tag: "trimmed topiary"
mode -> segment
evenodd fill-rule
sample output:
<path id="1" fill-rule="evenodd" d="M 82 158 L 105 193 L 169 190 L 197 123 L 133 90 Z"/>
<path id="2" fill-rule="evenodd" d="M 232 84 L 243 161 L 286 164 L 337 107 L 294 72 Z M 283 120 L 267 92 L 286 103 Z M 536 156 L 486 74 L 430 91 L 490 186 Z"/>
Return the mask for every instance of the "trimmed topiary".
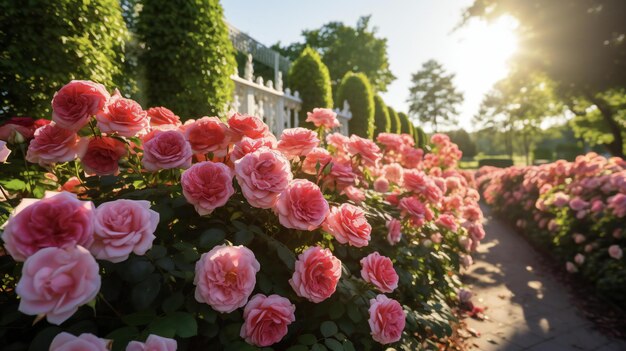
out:
<path id="1" fill-rule="evenodd" d="M 350 134 L 355 134 L 365 138 L 372 139 L 374 134 L 374 114 L 375 110 L 373 93 L 368 78 L 362 73 L 358 73 L 348 72 L 344 77 L 341 82 L 338 89 L 336 106 L 340 107 L 343 106 L 344 101 L 348 101 L 352 115 L 349 125 L 349 130 Z"/>
<path id="2" fill-rule="evenodd" d="M 88 5 L 83 0 L 60 0 L 52 1 L 40 0 L 26 1 L 10 0 L 0 2 L 0 48 L 2 59 L 0 63 L 0 84 L 2 92 L 0 100 L 0 119 L 13 116 L 30 116 L 36 118 L 51 116 L 51 97 L 59 87 L 74 79 L 95 81 L 109 87 L 117 87 L 128 93 L 127 87 L 133 85 L 132 81 L 124 72 L 125 63 L 124 52 L 128 34 L 118 0 L 92 0 Z"/>
<path id="3" fill-rule="evenodd" d="M 414 134 L 413 134 L 415 142 L 416 147 L 423 149 L 424 149 L 427 143 L 427 136 L 426 134 L 421 127 L 417 126 L 414 126 Z"/>
<path id="4" fill-rule="evenodd" d="M 376 136 L 380 133 L 386 133 L 390 132 L 390 125 L 391 123 L 387 107 L 382 98 L 378 95 L 374 95 L 375 111 L 374 117 L 375 123 L 375 127 L 374 136 Z"/>
<path id="5" fill-rule="evenodd" d="M 398 115 L 400 121 L 401 129 L 401 133 L 405 133 L 411 135 L 413 135 L 413 130 L 412 123 L 409 119 L 406 113 L 402 112 L 400 112 L 396 115 Z"/>
<path id="6" fill-rule="evenodd" d="M 295 60 L 289 72 L 289 80 L 291 89 L 299 92 L 302 100 L 302 107 L 299 119 L 299 126 L 314 129 L 314 124 L 305 121 L 307 117 L 306 113 L 311 111 L 315 108 L 332 108 L 333 104 L 331 83 L 328 69 L 321 59 L 318 53 L 310 47 L 306 47 L 302 52 L 299 58 Z"/>
<path id="7" fill-rule="evenodd" d="M 235 69 L 234 50 L 228 36 L 227 28 L 223 20 L 223 10 L 218 0 L 153 0 L 143 2 L 143 8 L 139 16 L 138 29 L 140 39 L 146 47 L 140 57 L 140 62 L 145 73 L 145 94 L 148 106 L 165 106 L 176 112 L 183 119 L 195 118 L 205 115 L 216 115 L 222 112 L 232 97 L 233 81 L 229 78 Z"/>
<path id="8" fill-rule="evenodd" d="M 389 107 L 388 106 L 389 117 L 390 115 L 391 125 L 390 132 L 394 133 L 398 133 L 398 134 L 402 132 L 400 119 L 397 113 L 393 108 Z"/>

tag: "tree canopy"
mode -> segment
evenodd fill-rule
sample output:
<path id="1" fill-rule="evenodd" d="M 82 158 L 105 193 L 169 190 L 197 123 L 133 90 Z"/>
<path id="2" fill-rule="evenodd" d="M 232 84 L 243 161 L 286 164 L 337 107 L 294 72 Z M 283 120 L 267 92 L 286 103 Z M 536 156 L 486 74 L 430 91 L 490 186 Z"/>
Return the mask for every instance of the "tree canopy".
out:
<path id="1" fill-rule="evenodd" d="M 472 139 L 469 133 L 463 129 L 459 129 L 447 133 L 451 141 L 458 145 L 459 149 L 463 152 L 463 157 L 473 158 L 477 153 L 477 145 Z"/>

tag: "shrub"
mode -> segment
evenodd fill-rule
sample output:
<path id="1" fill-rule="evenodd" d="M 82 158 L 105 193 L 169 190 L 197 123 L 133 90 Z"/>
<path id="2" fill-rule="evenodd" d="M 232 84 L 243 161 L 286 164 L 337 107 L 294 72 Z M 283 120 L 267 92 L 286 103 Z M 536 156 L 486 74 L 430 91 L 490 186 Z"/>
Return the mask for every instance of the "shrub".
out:
<path id="1" fill-rule="evenodd" d="M 73 79 L 82 80 L 94 80 L 111 87 L 116 87 L 128 91 L 127 87 L 132 85 L 132 79 L 124 75 L 124 59 L 125 41 L 129 38 L 118 0 L 94 0 L 87 4 L 81 0 L 61 0 L 53 1 L 39 0 L 29 1 L 9 0 L 0 2 L 0 49 L 2 58 L 0 62 L 0 119 L 12 116 L 48 117 L 51 111 L 50 105 L 51 97 L 58 87 Z"/>
<path id="2" fill-rule="evenodd" d="M 390 129 L 392 133 L 396 133 L 400 134 L 402 131 L 402 123 L 399 116 L 396 111 L 392 108 L 388 106 L 389 117 L 390 115 L 390 120 L 392 121 Z"/>
<path id="3" fill-rule="evenodd" d="M 400 121 L 401 129 L 401 133 L 405 133 L 411 135 L 413 135 L 413 128 L 412 123 L 409 119 L 406 113 L 400 112 L 397 115 Z"/>
<path id="4" fill-rule="evenodd" d="M 415 141 L 416 147 L 423 149 L 425 148 L 428 142 L 426 133 L 424 132 L 422 128 L 418 126 L 414 126 L 414 134 L 413 134 Z"/>
<path id="5" fill-rule="evenodd" d="M 388 133 L 390 130 L 390 126 L 391 122 L 387 107 L 382 98 L 378 95 L 374 95 L 375 111 L 374 117 L 375 123 L 375 130 L 374 135 L 376 136 L 380 133 Z"/>
<path id="6" fill-rule="evenodd" d="M 218 0 L 152 0 L 144 2 L 138 21 L 138 35 L 146 47 L 140 56 L 140 63 L 145 75 L 145 94 L 148 106 L 167 106 L 184 120 L 209 115 L 217 115 L 223 112 L 226 105 L 232 97 L 233 82 L 229 79 L 235 68 L 234 50 L 228 36 L 227 28 L 223 20 L 223 10 Z"/>
<path id="7" fill-rule="evenodd" d="M 299 126 L 314 129 L 313 123 L 305 122 L 308 113 L 314 108 L 333 108 L 331 83 L 328 69 L 321 59 L 318 53 L 310 47 L 306 47 L 302 52 L 298 59 L 295 60 L 289 71 L 289 80 L 291 89 L 299 92 L 302 100 L 302 106 L 299 118 Z"/>
<path id="8" fill-rule="evenodd" d="M 358 73 L 348 72 L 343 78 L 338 89 L 336 105 L 341 108 L 344 101 L 348 101 L 352 115 L 349 125 L 349 129 L 350 133 L 355 134 L 364 138 L 372 139 L 374 134 L 374 114 L 375 110 L 373 94 L 368 78 L 362 73 Z"/>
<path id="9" fill-rule="evenodd" d="M 487 158 L 483 158 L 485 159 L 480 159 L 478 162 L 478 167 L 489 166 L 495 167 L 504 168 L 512 166 L 514 164 L 512 159 L 507 159 Z"/>

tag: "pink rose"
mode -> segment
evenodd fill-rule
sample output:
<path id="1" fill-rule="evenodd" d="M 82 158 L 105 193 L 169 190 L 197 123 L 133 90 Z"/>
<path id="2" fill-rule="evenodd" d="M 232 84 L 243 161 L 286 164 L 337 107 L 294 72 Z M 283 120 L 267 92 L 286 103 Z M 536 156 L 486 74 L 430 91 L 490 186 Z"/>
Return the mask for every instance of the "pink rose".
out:
<path id="1" fill-rule="evenodd" d="M 348 152 L 352 156 L 356 155 L 360 155 L 361 161 L 365 166 L 370 167 L 375 167 L 382 156 L 380 148 L 372 141 L 368 139 L 362 138 L 356 135 L 352 135 L 349 140 L 347 147 Z"/>
<path id="2" fill-rule="evenodd" d="M 244 114 L 234 113 L 228 120 L 228 124 L 232 132 L 234 132 L 233 141 L 239 141 L 242 137 L 246 136 L 252 139 L 257 139 L 266 137 L 270 134 L 268 126 L 258 117 Z"/>
<path id="3" fill-rule="evenodd" d="M 342 244 L 348 244 L 355 247 L 364 247 L 368 245 L 370 239 L 371 229 L 371 225 L 367 222 L 364 211 L 360 208 L 350 204 L 345 203 L 338 207 L 333 207 L 324 222 L 323 226 L 324 230 L 332 234 L 337 241 Z"/>
<path id="4" fill-rule="evenodd" d="M 457 224 L 455 220 L 454 216 L 447 214 L 441 214 L 435 223 L 439 226 L 445 228 L 449 229 L 451 231 L 456 232 L 457 228 Z"/>
<path id="5" fill-rule="evenodd" d="M 333 160 L 330 167 L 330 173 L 324 177 L 324 181 L 323 186 L 327 188 L 332 190 L 336 189 L 341 190 L 354 184 L 357 176 L 353 171 L 352 167 L 349 163 L 347 164 L 343 164 L 335 160 Z"/>
<path id="6" fill-rule="evenodd" d="M 4 141 L 0 140 L 0 163 L 5 163 L 7 159 L 11 152 L 11 150 L 5 145 L 8 144 Z"/>
<path id="7" fill-rule="evenodd" d="M 402 234 L 401 233 L 401 222 L 398 220 L 394 218 L 390 219 L 392 220 L 387 221 L 386 226 L 388 230 L 388 232 L 387 239 L 390 245 L 394 245 L 400 242 Z"/>
<path id="8" fill-rule="evenodd" d="M 144 343 L 136 341 L 132 341 L 126 346 L 126 351 L 177 351 L 177 343 L 175 339 L 167 338 L 152 334 L 150 334 Z"/>
<path id="9" fill-rule="evenodd" d="M 285 129 L 282 133 L 279 141 L 277 145 L 278 150 L 282 152 L 289 160 L 299 156 L 305 156 L 315 148 L 318 146 L 320 141 L 314 131 L 304 128 L 299 127 L 297 128 Z"/>
<path id="10" fill-rule="evenodd" d="M 221 121 L 218 117 L 204 117 L 197 120 L 185 127 L 185 137 L 191 146 L 194 153 L 206 154 L 211 153 L 217 157 L 224 157 L 227 153 L 229 145 L 231 141 L 231 132 L 226 124 Z"/>
<path id="11" fill-rule="evenodd" d="M 78 155 L 82 155 L 86 150 L 88 144 L 88 140 L 84 138 L 80 138 L 75 132 L 62 128 L 55 124 L 48 124 L 36 130 L 34 135 L 34 139 L 29 143 L 26 160 L 32 163 L 37 163 L 44 167 L 57 162 L 67 162 L 76 159 Z"/>
<path id="12" fill-rule="evenodd" d="M 578 197 L 577 197 L 569 201 L 570 208 L 575 211 L 580 211 L 586 209 L 589 205 L 589 203 L 585 201 Z"/>
<path id="13" fill-rule="evenodd" d="M 350 139 L 342 134 L 337 132 L 335 133 L 331 133 L 326 136 L 326 140 L 329 146 L 331 146 L 339 153 L 347 152 L 346 147 Z"/>
<path id="14" fill-rule="evenodd" d="M 317 127 L 322 127 L 326 130 L 341 126 L 336 117 L 337 115 L 332 109 L 324 108 L 314 108 L 312 112 L 307 112 L 307 117 L 306 122 L 311 122 Z"/>
<path id="15" fill-rule="evenodd" d="M 401 136 L 397 134 L 393 133 L 381 133 L 376 136 L 376 141 L 384 146 L 386 152 L 401 153 L 404 146 L 404 142 Z"/>
<path id="16" fill-rule="evenodd" d="M 317 185 L 307 180 L 301 179 L 296 179 L 291 181 L 287 187 L 279 196 L 274 209 L 278 215 L 280 223 L 287 228 L 311 231 L 319 227 L 324 220 L 329 210 L 329 206 L 320 189 Z"/>
<path id="17" fill-rule="evenodd" d="M 151 107 L 146 112 L 149 119 L 150 126 L 173 125 L 177 126 L 181 124 L 180 117 L 175 114 L 170 110 L 164 107 Z"/>
<path id="18" fill-rule="evenodd" d="M 60 190 L 70 192 L 76 194 L 78 194 L 82 193 L 86 191 L 86 189 L 82 184 L 81 180 L 77 177 L 73 177 L 69 178 L 62 186 Z"/>
<path id="19" fill-rule="evenodd" d="M 321 172 L 326 166 L 326 165 L 332 161 L 332 157 L 330 153 L 325 149 L 318 147 L 316 147 L 307 154 L 303 162 L 302 167 L 302 171 L 307 174 L 316 175 Z M 317 166 L 320 169 L 316 169 Z"/>
<path id="20" fill-rule="evenodd" d="M 87 124 L 91 117 L 102 111 L 110 96 L 103 85 L 88 81 L 74 80 L 61 88 L 54 96 L 52 103 L 52 120 L 61 127 L 70 130 L 77 131 Z"/>
<path id="21" fill-rule="evenodd" d="M 268 136 L 256 139 L 252 139 L 244 136 L 240 141 L 235 144 L 232 151 L 229 156 L 230 156 L 230 160 L 234 162 L 246 155 L 255 151 L 262 147 L 266 147 L 271 149 L 275 149 L 277 144 L 276 138 L 272 135 L 268 135 Z"/>
<path id="22" fill-rule="evenodd" d="M 382 177 L 378 177 L 374 182 L 374 188 L 377 192 L 386 193 L 389 189 L 389 181 L 385 178 L 381 176 Z"/>
<path id="23" fill-rule="evenodd" d="M 470 302 L 473 295 L 473 294 L 470 290 L 464 289 L 459 289 L 459 291 L 457 293 L 458 298 L 461 303 L 466 303 Z"/>
<path id="24" fill-rule="evenodd" d="M 28 315 L 34 315 L 45 314 L 48 322 L 59 325 L 69 318 L 77 311 L 79 307 L 93 300 L 99 292 L 101 281 L 98 264 L 89 251 L 81 246 L 69 246 L 65 248 L 50 247 L 39 250 L 26 260 L 22 269 L 22 275 L 16 287 L 16 292 L 20 298 L 19 311 Z"/>
<path id="25" fill-rule="evenodd" d="M 141 107 L 138 103 L 133 100 L 122 97 L 118 90 L 108 101 L 103 110 L 96 115 L 97 123 L 100 130 L 104 133 L 116 133 L 121 136 L 128 137 L 132 137 L 148 129 L 150 122 L 146 112 Z"/>
<path id="26" fill-rule="evenodd" d="M 385 178 L 394 183 L 398 185 L 402 185 L 403 183 L 403 175 L 404 171 L 403 169 L 399 164 L 395 163 L 392 163 L 387 165 L 383 166 L 383 171 Z"/>
<path id="27" fill-rule="evenodd" d="M 234 189 L 232 183 L 233 173 L 225 164 L 206 161 L 195 164 L 184 172 L 181 177 L 181 182 L 183 193 L 188 202 L 192 204 L 200 215 L 205 215 L 210 214 L 213 210 L 226 204 L 228 200 L 234 193 Z"/>
<path id="28" fill-rule="evenodd" d="M 368 322 L 371 330 L 371 334 L 374 340 L 382 344 L 388 344 L 400 340 L 406 321 L 406 317 L 401 305 L 395 300 L 387 298 L 385 295 L 379 294 L 376 298 L 370 300 L 369 317 Z"/>
<path id="29" fill-rule="evenodd" d="M 10 118 L 0 125 L 0 140 L 12 144 L 20 144 L 33 138 L 36 129 L 50 123 L 50 120 L 41 119 L 35 120 L 29 117 L 14 117 Z"/>
<path id="30" fill-rule="evenodd" d="M 567 263 L 566 261 L 566 268 L 567 272 L 571 273 L 575 273 L 578 272 L 578 269 L 574 263 L 568 261 Z"/>
<path id="31" fill-rule="evenodd" d="M 78 337 L 66 332 L 62 332 L 56 335 L 51 344 L 49 350 L 52 351 L 77 351 L 81 350 L 98 351 L 106 351 L 110 350 L 112 341 L 110 340 L 98 338 L 97 336 L 89 333 L 84 333 L 79 336 Z"/>
<path id="32" fill-rule="evenodd" d="M 619 193 L 613 196 L 612 196 L 607 199 L 607 208 L 611 209 L 614 215 L 620 218 L 626 216 L 626 194 Z"/>
<path id="33" fill-rule="evenodd" d="M 346 187 L 341 190 L 341 194 L 347 196 L 349 200 L 350 200 L 357 204 L 357 205 L 361 203 L 361 202 L 365 200 L 365 195 L 364 191 L 357 187 L 352 185 Z"/>
<path id="34" fill-rule="evenodd" d="M 49 247 L 62 247 L 78 245 L 88 247 L 93 243 L 94 220 L 94 206 L 92 202 L 79 201 L 74 194 L 66 192 L 47 192 L 44 199 L 23 199 L 15 209 L 6 223 L 2 236 L 7 252 L 17 261 L 23 261 L 41 249 Z"/>
<path id="35" fill-rule="evenodd" d="M 403 215 L 408 215 L 415 226 L 422 226 L 425 222 L 433 219 L 433 212 L 424 204 L 420 200 L 414 196 L 410 197 L 406 197 L 401 199 L 399 205 Z"/>
<path id="36" fill-rule="evenodd" d="M 126 260 L 131 252 L 142 256 L 152 247 L 152 243 L 155 238 L 154 233 L 159 222 L 159 214 L 150 209 L 150 201 L 119 199 L 114 201 L 106 202 L 97 207 L 95 217 L 95 229 L 94 242 L 89 249 L 96 258 L 110 261 L 116 263 Z"/>
<path id="37" fill-rule="evenodd" d="M 260 269 L 260 265 L 251 250 L 243 246 L 235 246 L 219 245 L 201 256 L 195 267 L 195 276 L 194 280 L 195 290 L 195 299 L 199 302 L 208 304 L 217 311 L 224 313 L 229 313 L 245 305 L 256 284 L 256 274 Z"/>
<path id="38" fill-rule="evenodd" d="M 119 169 L 118 161 L 127 153 L 126 145 L 121 141 L 117 139 L 103 136 L 104 137 L 94 137 L 89 140 L 87 148 L 84 154 L 79 156 L 85 172 L 90 175 L 118 175 Z"/>
<path id="39" fill-rule="evenodd" d="M 579 253 L 575 255 L 574 260 L 576 264 L 580 265 L 584 264 L 585 260 L 585 256 Z"/>
<path id="40" fill-rule="evenodd" d="M 374 252 L 360 260 L 361 268 L 361 276 L 365 281 L 374 285 L 379 290 L 384 293 L 390 293 L 397 288 L 399 278 L 393 266 L 392 260 L 387 257 L 381 256 L 378 252 Z"/>
<path id="41" fill-rule="evenodd" d="M 266 148 L 262 148 L 254 152 L 247 154 L 235 163 L 235 174 L 244 196 L 253 207 L 268 209 L 274 206 L 280 193 L 284 190 L 292 179 L 291 167 L 289 161 L 277 151 L 270 150 Z"/>
<path id="42" fill-rule="evenodd" d="M 262 294 L 257 294 L 250 299 L 243 311 L 244 322 L 239 335 L 249 344 L 261 347 L 269 346 L 278 342 L 287 334 L 289 325 L 295 321 L 295 306 L 286 298 L 276 295 L 266 296 Z"/>
<path id="43" fill-rule="evenodd" d="M 469 255 L 461 255 L 460 257 L 460 261 L 462 265 L 465 269 L 468 269 L 472 264 L 473 266 L 473 258 Z"/>
<path id="44" fill-rule="evenodd" d="M 189 144 L 181 133 L 175 130 L 167 130 L 155 133 L 150 140 L 144 142 L 143 146 L 144 152 L 142 159 L 142 164 L 146 170 L 153 172 L 163 169 L 184 168 L 190 168 L 192 161 L 192 150 Z"/>
<path id="45" fill-rule="evenodd" d="M 619 245 L 612 245 L 608 248 L 608 252 L 611 258 L 612 257 L 614 259 L 619 260 L 622 258 L 623 254 L 623 252 Z"/>
<path id="46" fill-rule="evenodd" d="M 335 291 L 342 272 L 341 261 L 333 255 L 330 250 L 321 248 L 316 245 L 307 249 L 299 255 L 295 265 L 295 271 L 289 283 L 299 297 L 303 297 L 312 302 L 317 303 L 324 301 L 332 295 Z"/>

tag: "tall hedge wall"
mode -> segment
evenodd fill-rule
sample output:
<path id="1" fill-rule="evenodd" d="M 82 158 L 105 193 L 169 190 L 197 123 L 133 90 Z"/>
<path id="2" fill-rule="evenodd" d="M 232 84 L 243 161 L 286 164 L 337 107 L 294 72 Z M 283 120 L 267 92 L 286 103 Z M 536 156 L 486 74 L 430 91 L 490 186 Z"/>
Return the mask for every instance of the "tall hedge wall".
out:
<path id="1" fill-rule="evenodd" d="M 372 139 L 374 134 L 374 95 L 368 78 L 362 73 L 358 73 L 348 72 L 343 78 L 338 88 L 337 98 L 337 102 L 336 106 L 341 107 L 344 101 L 348 101 L 353 118 L 349 121 L 349 132 L 360 136 L 366 138 Z"/>
<path id="2" fill-rule="evenodd" d="M 390 131 L 394 133 L 401 133 L 402 131 L 401 127 L 402 127 L 400 119 L 397 113 L 393 108 L 389 107 L 388 106 L 388 111 L 390 118 L 392 127 L 391 127 Z"/>
<path id="3" fill-rule="evenodd" d="M 129 38 L 118 0 L 93 0 L 89 2 L 81 0 L 5 0 L 0 3 L 0 119 L 13 116 L 48 117 L 51 112 L 51 98 L 58 89 L 72 79 L 91 80 L 101 83 L 108 87 L 119 87 L 121 91 L 127 86 L 132 85 L 132 80 L 124 74 L 125 60 L 125 41 Z"/>
<path id="4" fill-rule="evenodd" d="M 397 114 L 400 121 L 401 128 L 400 128 L 402 133 L 413 135 L 413 129 L 411 121 L 409 119 L 407 114 L 403 112 L 402 112 L 397 113 Z"/>
<path id="5" fill-rule="evenodd" d="M 309 128 L 314 128 L 313 124 L 309 122 L 305 122 L 307 116 L 306 113 L 311 111 L 315 108 L 333 108 L 332 92 L 330 76 L 327 66 L 322 62 L 318 53 L 310 47 L 306 47 L 301 54 L 299 58 L 294 61 L 289 72 L 289 80 L 291 89 L 299 92 L 302 99 L 302 109 L 299 118 L 299 126 Z"/>
<path id="6" fill-rule="evenodd" d="M 423 130 L 422 128 L 418 126 L 414 126 L 414 137 L 416 146 L 423 149 L 425 148 L 427 141 L 427 135 Z"/>
<path id="7" fill-rule="evenodd" d="M 391 122 L 387 107 L 383 100 L 379 95 L 375 95 L 374 98 L 375 110 L 374 119 L 375 123 L 375 127 L 374 136 L 378 135 L 380 133 L 386 133 L 390 132 L 390 126 Z"/>
<path id="8" fill-rule="evenodd" d="M 223 20 L 223 10 L 218 0 L 148 0 L 143 3 L 143 8 L 139 16 L 138 25 L 139 38 L 146 46 L 139 59 L 145 76 L 145 95 L 148 106 L 165 106 L 176 112 L 183 119 L 195 118 L 205 115 L 216 115 L 222 112 L 232 97 L 233 84 L 229 76 L 234 73 L 235 65 L 234 50 L 228 36 L 227 28 Z"/>

